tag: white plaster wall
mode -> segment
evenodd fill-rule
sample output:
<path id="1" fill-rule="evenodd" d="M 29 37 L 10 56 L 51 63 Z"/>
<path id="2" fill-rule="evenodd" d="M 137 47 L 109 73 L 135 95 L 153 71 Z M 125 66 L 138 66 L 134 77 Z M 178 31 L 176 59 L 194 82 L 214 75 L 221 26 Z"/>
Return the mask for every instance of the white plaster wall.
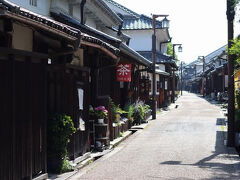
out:
<path id="1" fill-rule="evenodd" d="M 156 50 L 159 51 L 160 51 L 160 43 L 157 39 L 156 41 Z M 152 42 L 152 38 L 151 36 L 151 40 Z M 151 46 L 152 46 L 152 45 L 151 44 Z"/>
<path id="2" fill-rule="evenodd" d="M 116 34 L 118 33 L 113 31 L 113 30 L 106 28 L 104 29 L 104 33 L 105 33 L 116 38 L 121 38 Z"/>
<path id="3" fill-rule="evenodd" d="M 131 37 L 130 44 L 129 46 L 135 50 L 138 51 L 151 51 L 152 49 L 152 34 L 153 34 L 152 30 L 124 30 L 123 32 L 130 36 Z M 162 44 L 161 52 L 166 53 L 167 51 L 167 46 L 166 44 Z M 160 41 L 157 40 L 156 43 L 156 50 L 159 51 L 160 51 Z"/>
<path id="4" fill-rule="evenodd" d="M 123 30 L 125 31 L 122 31 L 131 37 L 130 44 L 129 46 L 133 49 L 137 51 L 151 51 L 152 49 L 152 33 L 150 31 L 142 30 L 143 31 L 137 30 Z M 159 44 L 158 45 L 159 47 Z"/>
<path id="5" fill-rule="evenodd" d="M 15 23 L 13 23 L 13 30 L 12 45 L 14 49 L 18 49 L 28 51 L 32 51 L 33 43 L 33 34 L 32 29 L 31 29 L 27 27 L 22 26 Z"/>
<path id="6" fill-rule="evenodd" d="M 167 43 L 165 43 L 161 45 L 161 51 L 163 54 L 167 54 Z"/>
<path id="7" fill-rule="evenodd" d="M 51 9 L 57 9 L 62 11 L 66 13 L 69 13 L 69 8 L 67 0 L 48 0 L 51 1 Z"/>
<path id="8" fill-rule="evenodd" d="M 152 95 L 153 93 L 153 74 L 151 73 L 149 73 L 149 77 L 151 82 L 151 92 L 149 92 L 149 95 Z M 156 79 L 155 84 L 156 94 L 159 95 L 159 92 L 157 92 L 157 81 L 160 81 L 160 75 L 158 74 L 156 74 Z"/>
<path id="9" fill-rule="evenodd" d="M 97 29 L 97 26 L 95 21 L 94 20 L 94 19 L 87 17 L 86 16 L 86 20 L 85 24 L 93 28 Z"/>
<path id="10" fill-rule="evenodd" d="M 81 11 L 80 6 L 73 6 L 73 17 L 78 20 L 80 21 L 81 19 Z"/>
<path id="11" fill-rule="evenodd" d="M 37 7 L 33 6 L 30 5 L 30 1 L 28 0 L 10 0 L 11 2 L 28 10 L 32 11 L 41 15 L 48 16 L 49 16 L 49 12 L 51 0 L 38 0 L 37 3 Z"/>

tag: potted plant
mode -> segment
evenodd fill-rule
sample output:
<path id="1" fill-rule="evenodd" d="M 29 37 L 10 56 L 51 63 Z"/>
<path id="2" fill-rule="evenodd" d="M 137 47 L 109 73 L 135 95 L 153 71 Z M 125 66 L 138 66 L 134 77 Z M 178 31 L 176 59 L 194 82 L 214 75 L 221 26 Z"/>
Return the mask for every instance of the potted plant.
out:
<path id="1" fill-rule="evenodd" d="M 75 133 L 76 129 L 70 116 L 68 116 L 65 114 L 54 114 L 49 116 L 47 130 L 47 139 L 48 145 L 47 149 L 48 157 L 48 167 L 49 171 L 53 172 L 62 173 L 67 171 L 66 166 L 68 166 L 67 154 L 68 154 L 67 150 L 67 146 L 70 141 L 70 139 L 71 135 Z"/>
<path id="2" fill-rule="evenodd" d="M 134 106 L 132 104 L 129 104 L 125 105 L 124 109 L 126 112 L 125 117 L 128 118 L 129 122 L 128 120 L 128 128 L 130 129 L 134 120 L 133 117 Z"/>
<path id="3" fill-rule="evenodd" d="M 136 125 L 140 125 L 144 120 L 144 104 L 143 102 L 138 100 L 134 105 L 133 116 L 134 120 L 133 124 Z"/>
<path id="4" fill-rule="evenodd" d="M 95 114 L 98 120 L 98 123 L 104 123 L 104 119 L 107 118 L 108 112 L 105 108 L 104 106 L 100 106 L 98 107 L 97 107 L 93 110 L 95 110 Z"/>

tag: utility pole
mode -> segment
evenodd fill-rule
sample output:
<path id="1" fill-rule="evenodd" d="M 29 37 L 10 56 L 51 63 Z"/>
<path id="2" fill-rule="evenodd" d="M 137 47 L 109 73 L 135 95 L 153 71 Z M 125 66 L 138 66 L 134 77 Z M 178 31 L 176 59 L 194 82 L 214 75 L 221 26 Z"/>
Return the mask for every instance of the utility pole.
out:
<path id="1" fill-rule="evenodd" d="M 234 147 L 235 145 L 235 130 L 234 125 L 235 127 L 234 113 L 235 109 L 234 104 L 235 99 L 234 98 L 234 57 L 228 52 L 228 127 L 227 142 L 227 146 L 230 147 Z M 233 0 L 227 0 L 227 11 L 228 29 L 228 48 L 229 50 L 232 46 L 232 42 L 234 35 L 233 24 L 235 13 L 235 9 L 234 11 L 235 5 L 235 1 Z"/>
<path id="2" fill-rule="evenodd" d="M 175 68 L 173 68 L 172 71 L 172 76 L 173 74 L 172 81 L 172 102 L 175 103 Z M 172 44 L 172 55 L 173 53 L 172 57 L 175 62 L 175 46 L 180 46 L 178 48 L 178 52 L 182 52 L 182 44 Z"/>
<path id="3" fill-rule="evenodd" d="M 183 85 L 183 81 L 182 70 L 183 72 L 182 67 L 183 69 L 182 64 L 183 64 L 181 60 L 181 97 L 182 95 Z"/>
<path id="4" fill-rule="evenodd" d="M 172 80 L 172 102 L 175 103 L 175 68 L 173 68 L 172 71 L 172 77 L 173 75 Z M 175 45 L 173 43 L 173 60 L 175 60 L 175 47 L 174 49 Z"/>
<path id="5" fill-rule="evenodd" d="M 198 59 L 202 61 L 203 65 L 202 81 L 202 92 L 204 98 L 205 95 L 205 73 L 204 75 L 205 71 L 205 57 L 203 56 L 198 56 Z"/>
<path id="6" fill-rule="evenodd" d="M 205 77 L 205 58 L 203 55 L 203 79 L 202 77 L 203 85 L 203 98 L 205 95 L 205 82 L 206 84 Z"/>
<path id="7" fill-rule="evenodd" d="M 156 119 L 156 66 L 155 68 L 156 64 L 156 17 L 157 16 L 153 15 L 152 24 L 153 24 L 153 28 L 152 43 L 152 63 L 153 79 L 153 98 L 152 98 L 153 100 L 152 109 L 153 107 L 152 112 L 152 119 Z"/>

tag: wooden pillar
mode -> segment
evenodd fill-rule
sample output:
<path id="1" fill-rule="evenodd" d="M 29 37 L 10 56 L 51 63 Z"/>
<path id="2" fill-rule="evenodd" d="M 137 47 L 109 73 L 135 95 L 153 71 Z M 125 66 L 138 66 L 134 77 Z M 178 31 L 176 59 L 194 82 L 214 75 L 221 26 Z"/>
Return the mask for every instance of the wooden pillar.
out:
<path id="1" fill-rule="evenodd" d="M 47 77 L 47 67 L 48 61 L 47 59 L 43 59 L 41 60 L 43 65 L 44 70 L 43 74 L 44 78 L 44 85 L 43 89 L 44 93 L 44 104 L 45 106 L 43 114 L 44 114 L 43 131 L 42 129 L 43 135 L 43 144 L 42 142 L 43 146 L 42 148 L 43 150 L 43 162 L 44 166 L 43 173 L 47 173 L 47 121 L 48 117 L 47 110 L 48 98 L 47 100 L 48 93 L 47 80 L 48 82 Z"/>
<path id="2" fill-rule="evenodd" d="M 11 168 L 12 168 L 11 172 L 13 173 L 12 176 L 13 180 L 15 180 L 19 177 L 17 177 L 16 169 L 17 171 L 16 163 L 16 159 L 17 157 L 15 153 L 16 151 L 16 142 L 15 137 L 16 137 L 15 133 L 16 131 L 15 118 L 16 110 L 15 87 L 15 56 L 13 55 L 9 55 L 10 67 L 10 69 L 9 67 L 11 73 L 10 74 L 11 77 L 9 79 L 11 83 L 10 88 L 12 95 L 12 99 L 10 99 L 12 102 L 12 114 L 10 114 L 12 122 L 12 140 L 11 138 L 12 144 L 11 152 L 12 156 L 11 163 L 12 164 Z"/>
<path id="3" fill-rule="evenodd" d="M 33 133 L 32 124 L 32 117 L 33 119 L 32 112 L 32 84 L 31 82 L 33 79 L 31 72 L 31 57 L 26 57 L 25 60 L 24 64 L 25 78 L 24 76 L 25 82 L 25 88 L 24 86 L 25 92 L 24 96 L 25 98 L 25 111 L 26 117 L 25 121 L 26 125 L 27 137 L 25 146 L 26 148 L 27 153 L 27 157 L 26 161 L 28 162 L 27 165 L 28 166 L 27 169 L 28 172 L 26 173 L 28 174 L 30 179 L 32 179 L 33 165 L 33 146 L 32 141 L 33 143 L 32 131 Z"/>

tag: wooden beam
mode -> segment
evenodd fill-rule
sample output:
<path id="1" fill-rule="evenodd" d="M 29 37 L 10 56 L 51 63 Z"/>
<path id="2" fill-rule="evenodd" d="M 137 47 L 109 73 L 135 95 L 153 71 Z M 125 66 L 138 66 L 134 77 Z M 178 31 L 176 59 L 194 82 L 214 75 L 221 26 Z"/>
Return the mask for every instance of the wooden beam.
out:
<path id="1" fill-rule="evenodd" d="M 64 56 L 65 55 L 72 54 L 77 51 L 73 50 L 66 50 L 68 51 L 63 51 L 55 53 L 52 53 L 48 55 L 51 57 Z"/>
<path id="2" fill-rule="evenodd" d="M 48 54 L 45 54 L 36 52 L 32 52 L 26 51 L 15 49 L 10 48 L 0 47 L 0 53 L 5 54 L 17 55 L 24 56 L 33 57 L 43 59 L 47 59 L 49 57 Z"/>
<path id="3" fill-rule="evenodd" d="M 81 44 L 88 46 L 93 47 L 100 49 L 105 52 L 105 53 L 111 57 L 115 60 L 119 59 L 118 58 L 116 55 L 109 50 L 108 50 L 105 48 L 97 44 L 92 43 L 85 41 L 82 40 Z"/>

